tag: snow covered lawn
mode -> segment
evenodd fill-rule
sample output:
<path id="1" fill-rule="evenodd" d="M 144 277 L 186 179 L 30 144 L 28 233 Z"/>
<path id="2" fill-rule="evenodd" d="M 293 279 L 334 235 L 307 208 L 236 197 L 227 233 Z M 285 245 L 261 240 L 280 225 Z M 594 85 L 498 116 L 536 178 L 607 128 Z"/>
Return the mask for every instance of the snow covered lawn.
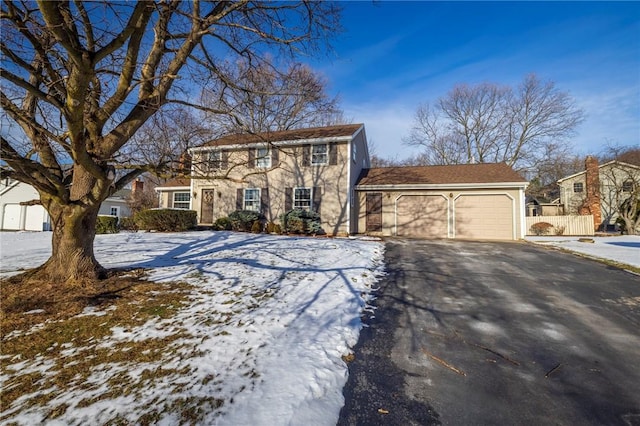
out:
<path id="1" fill-rule="evenodd" d="M 593 243 L 589 242 L 579 242 L 580 237 L 558 236 L 528 236 L 525 240 L 539 244 L 552 246 L 583 254 L 592 257 L 609 260 L 620 263 L 640 268 L 640 236 L 618 236 L 596 237 L 585 237 L 593 240 Z"/>
<path id="2" fill-rule="evenodd" d="M 79 347 L 72 338 L 59 353 L 64 357 L 90 356 L 100 350 L 122 350 L 127 342 L 157 342 L 167 338 L 166 355 L 159 360 L 132 363 L 121 357 L 94 367 L 84 380 L 70 378 L 63 393 L 54 386 L 39 392 L 49 394 L 42 404 L 33 403 L 40 395 L 25 395 L 0 410 L 0 423 L 37 424 L 138 424 L 144 422 L 169 425 L 191 422 L 207 425 L 335 425 L 343 402 L 342 389 L 347 377 L 347 367 L 342 358 L 357 341 L 361 324 L 360 317 L 377 279 L 383 272 L 383 244 L 375 241 L 321 238 L 301 238 L 221 232 L 170 233 L 127 233 L 97 236 L 95 247 L 97 259 L 106 267 L 146 268 L 160 291 L 167 291 L 167 283 L 184 282 L 190 284 L 189 303 L 182 305 L 169 317 L 157 316 L 141 325 L 129 328 L 112 327 L 107 335 Z M 50 253 L 50 233 L 0 233 L 0 276 L 7 276 L 42 263 Z M 60 367 L 43 352 L 34 357 L 2 356 L 3 369 L 0 380 L 3 390 L 8 390 L 21 374 L 35 374 L 41 378 L 62 373 Z M 125 376 L 132 385 L 126 388 L 110 389 L 110 378 Z M 103 316 L 109 312 L 86 309 L 82 315 Z M 185 407 L 192 411 L 184 420 Z"/>

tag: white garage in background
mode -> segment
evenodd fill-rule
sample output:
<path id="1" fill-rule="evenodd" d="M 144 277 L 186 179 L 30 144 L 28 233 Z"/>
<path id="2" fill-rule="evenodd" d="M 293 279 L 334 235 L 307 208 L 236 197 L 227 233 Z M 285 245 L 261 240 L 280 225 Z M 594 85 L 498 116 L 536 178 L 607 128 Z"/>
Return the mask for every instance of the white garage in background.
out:
<path id="1" fill-rule="evenodd" d="M 504 163 L 436 166 L 376 168 L 364 170 L 356 187 L 358 203 L 358 232 L 376 235 L 427 238 L 448 238 L 494 240 L 514 240 L 523 238 L 525 234 L 525 212 L 524 191 L 528 183 L 511 168 Z"/>
<path id="2" fill-rule="evenodd" d="M 4 179 L 0 185 L 0 225 L 2 230 L 18 230 L 41 231 L 50 230 L 50 219 L 48 214 L 44 208 L 40 205 L 29 204 L 39 199 L 39 194 L 33 187 L 25 183 L 13 180 Z"/>

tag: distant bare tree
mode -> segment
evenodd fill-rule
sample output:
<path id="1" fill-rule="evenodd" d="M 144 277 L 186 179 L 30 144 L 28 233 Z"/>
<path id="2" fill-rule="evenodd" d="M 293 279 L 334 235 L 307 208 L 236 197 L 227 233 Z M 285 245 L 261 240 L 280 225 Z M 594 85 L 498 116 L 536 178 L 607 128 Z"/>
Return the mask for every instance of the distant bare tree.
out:
<path id="1" fill-rule="evenodd" d="M 282 72 L 268 60 L 255 67 L 244 60 L 234 64 L 225 64 L 225 74 L 231 77 L 230 81 L 218 79 L 207 85 L 203 93 L 203 101 L 213 113 L 207 113 L 208 120 L 219 136 L 238 133 L 256 133 L 335 124 L 346 124 L 337 97 L 331 97 L 326 93 L 327 83 L 325 79 L 306 65 L 298 63 L 290 66 Z M 215 111 L 222 111 L 224 114 L 216 114 Z"/>
<path id="2" fill-rule="evenodd" d="M 533 171 L 551 155 L 557 157 L 563 156 L 569 145 L 567 141 L 583 118 L 583 111 L 578 108 L 568 93 L 558 90 L 553 82 L 542 82 L 534 75 L 528 75 L 516 89 L 489 83 L 473 86 L 459 85 L 433 105 L 425 104 L 419 107 L 416 113 L 414 126 L 405 142 L 410 145 L 424 148 L 425 159 L 431 164 L 448 164 L 498 162 L 505 162 L 520 171 Z"/>

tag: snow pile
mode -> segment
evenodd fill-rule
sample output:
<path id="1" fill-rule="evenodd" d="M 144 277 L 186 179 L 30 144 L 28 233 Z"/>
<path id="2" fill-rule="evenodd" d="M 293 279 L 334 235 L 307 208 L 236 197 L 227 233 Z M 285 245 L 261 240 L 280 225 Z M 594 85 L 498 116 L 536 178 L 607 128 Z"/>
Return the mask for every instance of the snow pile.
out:
<path id="1" fill-rule="evenodd" d="M 67 404 L 69 408 L 50 424 L 102 424 L 116 419 L 133 424 L 155 407 L 193 400 L 206 401 L 200 424 L 235 425 L 335 425 L 343 403 L 342 389 L 347 379 L 347 368 L 342 358 L 357 341 L 361 326 L 360 317 L 377 277 L 382 274 L 383 246 L 381 242 L 320 238 L 300 238 L 220 232 L 175 233 L 128 233 L 97 236 L 95 245 L 97 258 L 106 267 L 141 267 L 150 269 L 152 280 L 158 282 L 185 281 L 196 286 L 188 305 L 171 318 L 153 321 L 132 329 L 113 328 L 111 337 L 97 343 L 97 347 L 108 347 L 122 342 L 158 338 L 176 333 L 184 336 L 174 343 L 179 349 L 161 363 L 129 364 L 125 362 L 104 364 L 92 371 L 89 383 L 58 395 L 49 404 Z M 49 233 L 2 233 L 1 275 L 9 275 L 20 269 L 36 266 L 46 260 L 50 250 Z M 140 383 L 149 372 L 164 370 L 189 372 L 170 375 L 150 382 L 144 391 L 118 395 L 86 405 L 77 402 L 108 392 L 108 378 L 125 373 Z M 3 421 L 30 424 L 45 422 L 47 406 L 22 410 L 18 407 L 3 407 Z M 13 366 L 16 371 L 50 368 L 36 360 L 24 360 Z M 170 414 L 163 413 L 157 424 L 178 424 L 182 422 L 177 410 Z M 101 314 L 89 310 L 86 315 Z M 82 350 L 71 346 L 67 351 Z"/>
<path id="2" fill-rule="evenodd" d="M 526 237 L 526 240 L 539 244 L 546 245 L 550 245 L 589 256 L 613 261 L 637 267 L 640 267 L 640 236 L 626 236 L 586 237 L 585 238 L 594 242 L 583 242 L 579 241 L 580 237 L 558 236 L 542 236 L 538 237 L 530 236 Z"/>

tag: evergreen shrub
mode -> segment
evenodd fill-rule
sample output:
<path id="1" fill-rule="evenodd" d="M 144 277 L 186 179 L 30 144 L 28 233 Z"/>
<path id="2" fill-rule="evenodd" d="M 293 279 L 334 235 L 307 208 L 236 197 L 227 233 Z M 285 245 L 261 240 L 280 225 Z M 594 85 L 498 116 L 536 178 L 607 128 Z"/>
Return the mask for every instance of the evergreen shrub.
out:
<path id="1" fill-rule="evenodd" d="M 293 209 L 283 214 L 281 220 L 284 230 L 284 232 L 298 234 L 310 234 L 315 235 L 320 234 L 324 234 L 324 231 L 321 226 L 321 221 L 320 214 L 311 210 L 297 209 Z"/>
<path id="2" fill-rule="evenodd" d="M 196 212 L 192 210 L 170 209 L 151 209 L 138 212 L 134 217 L 135 223 L 139 229 L 146 230 L 154 230 L 162 232 L 181 232 L 189 230 L 196 227 L 197 221 Z"/>
<path id="3" fill-rule="evenodd" d="M 228 218 L 231 223 L 231 229 L 235 231 L 248 232 L 252 231 L 253 223 L 262 219 L 261 215 L 258 212 L 250 210 L 238 210 L 229 214 Z"/>
<path id="4" fill-rule="evenodd" d="M 114 216 L 98 216 L 96 224 L 96 234 L 105 234 L 118 233 L 118 217 Z"/>

